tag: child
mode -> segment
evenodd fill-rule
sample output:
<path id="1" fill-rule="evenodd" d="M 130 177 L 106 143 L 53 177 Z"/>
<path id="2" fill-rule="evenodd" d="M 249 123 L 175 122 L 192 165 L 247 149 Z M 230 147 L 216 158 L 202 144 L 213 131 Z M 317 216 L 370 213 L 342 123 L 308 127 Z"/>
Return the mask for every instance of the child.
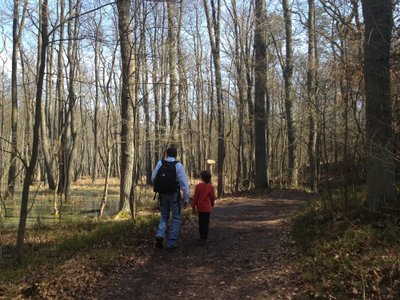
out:
<path id="1" fill-rule="evenodd" d="M 200 175 L 203 182 L 196 185 L 193 198 L 192 205 L 191 203 L 193 212 L 195 212 L 197 207 L 199 225 L 200 241 L 201 244 L 205 244 L 207 238 L 209 225 L 210 213 L 214 204 L 215 199 L 214 188 L 211 182 L 211 176 L 210 172 L 206 171 L 201 171 Z"/>

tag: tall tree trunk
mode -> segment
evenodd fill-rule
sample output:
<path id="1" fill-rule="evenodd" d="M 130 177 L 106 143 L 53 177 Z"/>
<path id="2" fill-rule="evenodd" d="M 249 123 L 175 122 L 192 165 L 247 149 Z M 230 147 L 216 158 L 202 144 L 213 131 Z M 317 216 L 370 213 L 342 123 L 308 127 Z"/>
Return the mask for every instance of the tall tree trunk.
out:
<path id="1" fill-rule="evenodd" d="M 8 175 L 8 179 L 7 196 L 13 197 L 15 189 L 15 181 L 17 174 L 17 164 L 18 142 L 18 94 L 17 90 L 18 54 L 20 43 L 21 35 L 23 30 L 26 11 L 27 4 L 27 0 L 24 1 L 23 12 L 21 19 L 21 22 L 19 22 L 19 0 L 14 0 L 13 15 L 13 38 L 12 61 L 11 68 L 12 66 L 11 83 L 11 96 L 12 100 L 11 119 L 11 150 L 10 165 Z"/>
<path id="2" fill-rule="evenodd" d="M 143 105 L 145 121 L 145 133 L 146 131 L 145 140 L 145 165 L 146 183 L 151 185 L 152 163 L 151 137 L 150 132 L 150 119 L 149 98 L 148 81 L 149 81 L 147 61 L 146 59 L 143 59 L 143 64 L 142 68 L 143 70 L 142 74 L 143 78 L 142 83 L 143 81 Z M 146 58 L 147 49 L 147 45 L 145 32 L 146 26 L 146 15 L 141 23 L 141 36 L 140 40 L 141 44 L 141 53 L 140 57 Z M 143 14 L 145 15 L 145 11 Z"/>
<path id="3" fill-rule="evenodd" d="M 102 217 L 104 210 L 106 206 L 108 195 L 109 182 L 110 172 L 111 150 L 109 135 L 110 133 L 109 127 L 110 123 L 110 108 L 111 108 L 109 96 L 108 87 L 107 88 L 107 95 L 105 95 L 106 101 L 107 110 L 106 114 L 105 135 L 104 133 L 105 145 L 104 147 L 105 151 L 105 180 L 104 184 L 102 197 L 98 217 Z"/>
<path id="4" fill-rule="evenodd" d="M 187 152 L 185 148 L 185 137 L 183 125 L 184 119 L 183 117 L 189 114 L 185 111 L 185 107 L 187 107 L 184 96 L 187 95 L 187 83 L 184 60 L 184 56 L 182 46 L 182 38 L 181 34 L 183 22 L 183 1 L 181 1 L 179 5 L 180 5 L 178 22 L 177 37 L 177 47 L 178 69 L 179 78 L 178 93 L 178 109 L 179 113 L 178 120 L 179 144 L 180 152 L 180 159 L 185 165 L 186 161 L 186 154 Z"/>
<path id="5" fill-rule="evenodd" d="M 64 126 L 66 134 L 66 144 L 62 146 L 65 152 L 63 157 L 65 166 L 64 195 L 66 202 L 69 198 L 71 193 L 71 187 L 73 175 L 73 164 L 76 156 L 77 136 L 75 114 L 75 107 L 77 99 L 75 91 L 75 81 L 78 65 L 76 61 L 77 57 L 79 22 L 79 18 L 81 2 L 79 0 L 74 4 L 72 0 L 69 0 L 69 8 L 71 12 L 75 7 L 75 14 L 74 23 L 72 23 L 73 18 L 69 20 L 68 25 L 68 38 L 69 36 L 67 53 L 69 65 L 68 92 L 68 107 L 65 117 L 66 121 Z"/>
<path id="6" fill-rule="evenodd" d="M 161 152 L 161 158 L 163 158 L 165 154 L 165 150 L 167 146 L 168 141 L 167 132 L 167 108 L 166 110 L 167 104 L 167 84 L 161 84 L 161 113 L 160 120 Z M 167 52 L 163 48 L 160 54 L 160 72 L 161 76 L 160 77 L 163 83 L 165 81 L 168 75 L 167 66 L 168 59 L 167 58 Z M 161 45 L 164 45 L 164 31 L 166 19 L 163 17 L 162 24 L 161 41 Z M 165 11 L 163 11 L 163 15 L 165 15 Z"/>
<path id="7" fill-rule="evenodd" d="M 28 62 L 27 64 L 27 58 L 24 53 L 23 49 L 20 44 L 19 54 L 20 52 L 20 57 L 21 73 L 23 96 L 25 107 L 25 117 L 22 122 L 20 128 L 22 128 L 21 132 L 23 132 L 23 144 L 19 146 L 22 150 L 22 156 L 23 160 L 28 161 L 31 155 L 31 143 L 30 145 L 31 137 L 31 125 L 34 118 L 34 103 L 31 99 L 35 97 L 31 94 L 31 89 L 28 88 L 28 83 L 30 80 L 28 77 L 29 70 L 33 70 Z M 35 175 L 31 178 L 34 179 Z"/>
<path id="8" fill-rule="evenodd" d="M 66 145 L 66 137 L 64 133 L 65 119 L 64 121 L 65 109 L 65 104 L 63 100 L 63 64 L 64 42 L 64 35 L 65 13 L 65 0 L 61 0 L 59 4 L 60 8 L 60 23 L 59 44 L 57 66 L 57 76 L 56 85 L 58 108 L 58 128 L 59 144 L 58 163 L 59 167 L 58 176 L 58 185 L 57 192 L 60 196 L 64 193 L 65 171 L 64 149 L 64 145 Z"/>
<path id="9" fill-rule="evenodd" d="M 92 182 L 94 182 L 97 177 L 97 172 L 98 164 L 97 166 L 98 156 L 98 127 L 99 93 L 99 55 L 100 47 L 99 42 L 100 28 L 99 30 L 100 24 L 94 23 L 95 28 L 94 55 L 94 62 L 95 84 L 95 96 L 94 111 L 93 128 L 92 126 L 93 132 L 93 153 L 92 176 Z M 96 18 L 96 13 L 95 16 Z"/>
<path id="10" fill-rule="evenodd" d="M 178 140 L 178 129 L 177 118 L 178 112 L 177 103 L 177 66 L 176 59 L 177 61 L 176 48 L 175 19 L 174 21 L 175 15 L 174 14 L 175 6 L 173 2 L 167 1 L 168 23 L 168 33 L 167 42 L 168 52 L 169 74 L 170 78 L 169 85 L 170 90 L 169 93 L 169 119 L 170 135 L 169 142 L 173 145 L 177 146 Z"/>
<path id="11" fill-rule="evenodd" d="M 42 138 L 42 144 L 44 163 L 44 167 L 46 174 L 47 178 L 47 182 L 50 190 L 55 191 L 57 186 L 55 180 L 54 175 L 55 167 L 54 160 L 55 158 L 54 153 L 51 149 L 50 144 L 52 140 L 51 135 L 52 130 L 51 125 L 50 126 L 53 116 L 51 109 L 51 104 L 53 99 L 52 80 L 46 80 L 46 87 L 47 93 L 46 93 L 44 106 L 42 106 L 41 134 Z M 48 47 L 47 62 L 47 73 L 50 74 L 53 67 L 54 47 L 54 43 L 51 43 L 51 47 Z M 56 31 L 54 30 L 52 34 L 52 41 L 54 41 Z"/>
<path id="12" fill-rule="evenodd" d="M 282 4 L 285 23 L 286 43 L 286 58 L 284 70 L 283 75 L 284 75 L 285 89 L 285 100 L 286 120 L 287 130 L 288 152 L 288 170 L 289 184 L 296 186 L 298 178 L 297 177 L 297 155 L 296 151 L 297 147 L 296 140 L 296 130 L 293 113 L 293 93 L 292 89 L 293 71 L 293 54 L 292 31 L 292 26 L 291 11 L 288 0 L 283 0 Z"/>
<path id="13" fill-rule="evenodd" d="M 6 78 L 5 74 L 5 70 L 4 66 L 5 62 L 2 58 L 3 65 L 1 75 L 1 85 L 0 106 L 0 111 L 1 109 L 0 118 L 1 116 L 0 123 L 0 137 L 4 136 L 4 115 L 5 110 L 4 106 L 5 92 L 6 91 L 5 86 L 5 78 Z M 1 173 L 0 176 L 0 200 L 3 190 L 3 173 Z M 4 170 L 4 156 L 0 154 L 0 166 L 1 170 Z M 4 149 L 3 140 L 4 139 L 0 138 L 0 153 L 3 154 Z M 0 218 L 2 217 L 1 210 L 0 211 Z"/>
<path id="14" fill-rule="evenodd" d="M 245 77 L 244 79 L 245 71 L 245 64 L 243 61 L 243 38 L 240 33 L 244 31 L 241 24 L 239 24 L 239 18 L 237 12 L 236 4 L 236 0 L 232 0 L 232 12 L 231 12 L 234 25 L 235 42 L 234 63 L 236 70 L 237 84 L 238 94 L 237 98 L 238 120 L 239 125 L 238 130 L 237 166 L 236 175 L 235 190 L 238 191 L 240 184 L 247 175 L 247 169 L 245 152 L 244 129 L 242 124 L 244 124 L 245 104 Z"/>
<path id="15" fill-rule="evenodd" d="M 266 53 L 266 38 L 265 34 L 266 18 L 266 9 L 265 0 L 255 0 L 255 25 L 254 40 L 255 62 L 255 112 L 254 116 L 255 135 L 255 187 L 258 189 L 267 188 L 268 184 L 267 171 L 268 165 L 266 153 L 266 126 L 267 120 L 265 103 L 266 99 L 266 74 L 267 70 Z"/>
<path id="16" fill-rule="evenodd" d="M 208 129 L 207 150 L 207 157 L 215 157 L 215 156 L 212 150 L 212 135 L 215 121 L 215 117 L 214 110 L 215 112 L 214 90 L 214 80 L 212 64 L 213 64 L 212 56 L 210 60 L 210 65 L 206 72 L 210 72 L 210 76 L 207 76 L 208 81 L 207 83 L 208 89 L 208 93 L 207 98 L 210 99 L 207 108 L 207 122 L 205 122 L 209 125 L 207 129 Z M 212 166 L 209 167 L 212 168 Z"/>
<path id="17" fill-rule="evenodd" d="M 20 218 L 17 236 L 17 261 L 22 264 L 24 251 L 24 242 L 26 227 L 26 223 L 28 211 L 29 189 L 35 169 L 38 157 L 39 149 L 39 134 L 41 118 L 42 95 L 43 83 L 45 74 L 46 54 L 48 42 L 47 30 L 48 22 L 48 13 L 47 0 L 44 0 L 43 4 L 39 4 L 41 8 L 41 20 L 38 40 L 42 39 L 41 48 L 37 50 L 41 53 L 36 90 L 35 113 L 35 118 L 33 130 L 33 139 L 32 154 L 30 158 L 29 165 L 27 165 L 23 186 L 21 204 Z"/>
<path id="18" fill-rule="evenodd" d="M 112 116 L 113 107 L 110 89 L 111 81 L 114 74 L 114 69 L 116 54 L 115 56 L 117 47 L 115 48 L 112 58 L 110 69 L 110 75 L 109 73 L 107 81 L 105 72 L 106 68 L 106 59 L 102 59 L 103 73 L 103 85 L 104 87 L 103 94 L 106 107 L 106 123 L 103 131 L 104 131 L 103 139 L 105 144 L 104 146 L 105 154 L 104 164 L 105 172 L 105 180 L 103 190 L 102 198 L 99 211 L 99 218 L 103 215 L 104 211 L 107 201 L 108 196 L 109 180 L 110 175 L 111 171 L 111 156 L 113 148 L 112 138 L 112 134 L 113 130 L 110 124 L 110 120 Z"/>
<path id="19" fill-rule="evenodd" d="M 157 162 L 161 157 L 160 153 L 162 152 L 161 147 L 161 137 L 162 139 L 160 124 L 160 87 L 158 75 L 159 71 L 159 61 L 154 58 L 152 60 L 152 82 L 153 86 L 152 87 L 153 91 L 154 103 L 154 130 L 155 134 L 154 151 L 154 157 Z M 155 27 L 154 25 L 153 39 L 150 44 L 152 53 L 156 53 L 160 55 L 156 50 L 158 48 L 157 45 L 158 36 L 157 32 L 157 11 L 153 10 L 154 17 L 154 21 Z"/>
<path id="20" fill-rule="evenodd" d="M 133 180 L 132 182 L 133 166 L 133 125 L 133 106 L 135 102 L 135 76 L 134 49 L 132 39 L 132 30 L 130 27 L 131 22 L 130 11 L 130 0 L 117 0 L 118 18 L 118 25 L 121 53 L 122 75 L 121 108 L 121 163 L 120 167 L 121 171 L 120 186 L 120 194 L 119 211 L 123 210 L 126 204 L 133 196 L 132 192 Z"/>
<path id="21" fill-rule="evenodd" d="M 367 129 L 366 133 L 367 163 L 367 198 L 368 208 L 372 211 L 379 210 L 387 206 L 399 206 L 395 183 L 395 171 L 393 141 L 392 122 L 392 109 L 390 75 L 390 51 L 393 20 L 392 1 L 388 0 L 362 0 L 362 6 L 365 23 L 364 62 L 364 66 L 366 97 L 366 115 Z"/>
<path id="22" fill-rule="evenodd" d="M 314 0 L 308 0 L 309 7 L 308 22 L 308 60 L 307 83 L 307 87 L 309 115 L 309 125 L 308 148 L 309 166 L 310 186 L 313 191 L 318 191 L 317 160 L 317 132 L 316 109 L 317 98 L 316 91 L 316 49 L 315 26 L 315 5 Z"/>
<path id="23" fill-rule="evenodd" d="M 254 73 L 254 58 L 251 54 L 250 48 L 248 46 L 246 53 L 247 60 L 246 61 L 246 75 L 247 89 L 246 96 L 247 100 L 248 120 L 248 125 L 246 128 L 247 134 L 249 137 L 249 151 L 248 149 L 249 157 L 249 168 L 247 176 L 249 183 L 254 180 L 254 172 L 255 168 L 254 163 L 254 151 L 255 147 L 254 142 L 255 144 L 254 131 L 254 120 L 255 116 L 254 105 L 252 94 L 254 79 L 252 74 Z"/>
<path id="24" fill-rule="evenodd" d="M 18 53 L 20 38 L 18 31 L 19 15 L 18 0 L 14 0 L 14 7 L 13 30 L 13 39 L 12 62 L 11 87 L 12 108 L 11 113 L 11 150 L 10 165 L 8 175 L 8 185 L 7 192 L 8 196 L 13 197 L 15 189 L 15 185 L 17 162 L 18 136 L 18 100 L 17 83 L 18 61 Z"/>
<path id="25" fill-rule="evenodd" d="M 201 45 L 200 22 L 199 13 L 196 9 L 195 22 L 196 30 L 195 34 L 193 38 L 194 44 L 194 50 L 196 69 L 195 93 L 196 103 L 197 135 L 195 141 L 196 141 L 197 155 L 191 154 L 193 157 L 193 161 L 195 162 L 194 167 L 197 171 L 205 169 L 206 154 L 206 142 L 205 121 L 204 110 L 205 106 L 203 78 L 202 61 L 202 49 Z M 189 127 L 190 137 L 190 144 L 193 144 L 193 132 Z M 192 174 L 192 177 L 199 176 L 198 171 L 197 174 Z M 190 121 L 187 125 L 191 126 Z M 195 151 L 191 151 L 192 154 Z"/>
<path id="26" fill-rule="evenodd" d="M 146 163 L 145 168 L 146 172 L 146 182 L 147 184 L 151 184 L 152 165 L 152 159 L 151 152 L 152 154 L 150 138 L 150 118 L 149 101 L 147 85 L 148 79 L 147 66 L 147 62 L 143 62 L 144 81 L 143 88 L 144 95 L 143 100 L 144 111 L 145 117 L 145 129 L 146 133 L 145 140 L 145 159 Z"/>
<path id="27" fill-rule="evenodd" d="M 339 82 L 340 88 L 340 92 L 342 100 L 341 106 L 342 106 L 342 119 L 344 124 L 343 141 L 343 164 L 342 171 L 344 179 L 343 185 L 344 193 L 343 198 L 345 205 L 348 200 L 348 191 L 350 180 L 349 176 L 350 166 L 350 157 L 349 134 L 349 116 L 350 104 L 349 106 L 350 98 L 350 88 L 349 75 L 348 64 L 349 64 L 346 46 L 345 47 L 347 37 L 341 36 L 340 45 L 340 57 L 341 57 Z"/>
<path id="28" fill-rule="evenodd" d="M 45 169 L 47 180 L 49 187 L 49 189 L 55 191 L 56 189 L 56 184 L 54 178 L 53 171 L 54 173 L 54 158 L 50 151 L 49 138 L 48 134 L 48 130 L 44 106 L 42 104 L 41 125 L 41 138 L 43 154 Z"/>
<path id="29" fill-rule="evenodd" d="M 203 0 L 206 14 L 207 24 L 214 66 L 217 103 L 217 124 L 218 129 L 217 156 L 217 171 L 218 181 L 217 194 L 220 198 L 224 192 L 224 171 L 225 150 L 224 115 L 224 110 L 222 92 L 221 61 L 220 58 L 220 30 L 221 8 L 221 1 L 217 0 L 217 7 L 216 9 L 214 1 L 211 1 L 211 10 L 212 20 L 210 16 L 210 11 L 208 7 L 207 0 Z"/>

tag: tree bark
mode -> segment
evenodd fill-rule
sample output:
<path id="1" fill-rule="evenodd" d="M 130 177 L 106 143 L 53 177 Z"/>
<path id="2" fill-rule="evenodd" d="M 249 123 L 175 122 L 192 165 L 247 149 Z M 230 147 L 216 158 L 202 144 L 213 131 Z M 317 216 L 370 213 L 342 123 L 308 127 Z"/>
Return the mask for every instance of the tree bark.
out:
<path id="1" fill-rule="evenodd" d="M 3 65 L 1 75 L 1 85 L 2 91 L 1 89 L 0 104 L 0 108 L 1 112 L 0 114 L 1 118 L 0 123 L 0 137 L 4 137 L 4 122 L 5 110 L 4 106 L 5 92 L 6 91 L 5 86 L 5 77 L 6 79 L 4 67 L 5 62 L 2 58 Z M 4 161 L 4 156 L 0 154 L 0 166 L 1 170 L 5 170 Z M 1 198 L 1 194 L 3 190 L 3 174 L 1 174 L 0 177 L 0 200 Z M 0 153 L 4 153 L 4 147 L 3 140 L 4 139 L 0 138 Z M 1 210 L 0 209 L 0 219 L 2 216 Z"/>
<path id="2" fill-rule="evenodd" d="M 92 125 L 93 133 L 93 153 L 92 176 L 92 182 L 96 181 L 97 176 L 97 172 L 98 164 L 97 165 L 98 157 L 98 122 L 99 100 L 99 55 L 100 47 L 99 42 L 100 28 L 99 30 L 100 24 L 94 21 L 95 30 L 94 35 L 95 35 L 94 48 L 94 62 L 95 84 L 95 96 L 93 126 Z"/>
<path id="3" fill-rule="evenodd" d="M 157 162 L 161 157 L 162 150 L 161 149 L 161 138 L 162 140 L 160 121 L 160 87 L 158 75 L 159 71 L 159 62 L 154 57 L 152 60 L 152 86 L 154 101 L 154 130 L 155 134 L 154 149 L 154 157 Z M 153 8 L 154 21 L 155 27 L 154 25 L 153 38 L 150 44 L 152 53 L 160 55 L 161 54 L 156 51 L 157 47 L 157 42 L 158 38 L 157 29 L 158 22 L 157 21 L 157 11 Z"/>
<path id="4" fill-rule="evenodd" d="M 237 92 L 236 103 L 238 114 L 238 146 L 236 150 L 237 163 L 236 170 L 235 191 L 238 192 L 241 183 L 247 176 L 247 170 L 245 152 L 244 129 L 242 125 L 244 122 L 244 110 L 245 86 L 245 82 L 244 78 L 245 70 L 245 64 L 243 61 L 243 38 L 240 33 L 244 31 L 243 24 L 239 24 L 239 17 L 237 13 L 236 0 L 231 0 L 232 9 L 229 10 L 233 21 L 233 27 L 235 40 L 233 57 L 236 74 Z"/>
<path id="5" fill-rule="evenodd" d="M 315 193 L 318 189 L 318 177 L 317 173 L 318 169 L 317 164 L 317 123 L 315 115 L 316 115 L 316 103 L 317 99 L 316 90 L 316 50 L 315 27 L 315 5 L 314 0 L 308 0 L 309 7 L 308 22 L 308 60 L 307 83 L 307 93 L 308 95 L 307 100 L 309 112 L 309 124 L 308 147 L 309 169 L 310 183 L 310 187 Z"/>
<path id="6" fill-rule="evenodd" d="M 62 145 L 64 149 L 65 178 L 64 183 L 64 197 L 66 202 L 70 198 L 73 173 L 73 164 L 76 156 L 77 140 L 77 136 L 75 114 L 75 107 L 77 99 L 75 88 L 75 81 L 78 65 L 76 61 L 77 60 L 77 56 L 79 24 L 79 18 L 81 3 L 79 0 L 74 5 L 72 0 L 69 0 L 69 8 L 71 12 L 75 7 L 75 14 L 74 23 L 72 23 L 73 18 L 68 21 L 68 38 L 69 36 L 67 54 L 69 65 L 68 92 L 68 107 L 65 118 L 66 120 L 64 127 L 66 132 L 66 144 Z"/>
<path id="7" fill-rule="evenodd" d="M 113 147 L 112 136 L 112 125 L 110 125 L 110 120 L 112 116 L 113 107 L 111 95 L 111 80 L 113 76 L 115 63 L 116 53 L 116 47 L 113 54 L 110 69 L 111 73 L 106 81 L 105 69 L 106 71 L 106 63 L 105 59 L 102 60 L 103 72 L 103 92 L 104 100 L 106 107 L 106 123 L 103 130 L 104 134 L 103 136 L 105 156 L 104 162 L 105 174 L 105 178 L 103 190 L 102 199 L 100 204 L 99 215 L 100 218 L 103 214 L 107 202 L 108 196 L 109 181 L 111 170 L 111 164 L 112 158 L 111 156 Z"/>
<path id="8" fill-rule="evenodd" d="M 285 65 L 283 73 L 285 86 L 285 102 L 286 122 L 287 130 L 288 152 L 288 174 L 289 184 L 296 186 L 298 180 L 297 176 L 298 172 L 297 167 L 297 152 L 296 131 L 295 122 L 293 114 L 293 93 L 292 89 L 293 71 L 293 49 L 292 24 L 291 11 L 288 0 L 283 0 L 282 3 L 285 23 L 286 45 L 286 56 Z"/>
<path id="9" fill-rule="evenodd" d="M 57 187 L 54 175 L 55 169 L 55 158 L 54 151 L 51 151 L 52 133 L 51 122 L 54 117 L 54 113 L 52 113 L 52 108 L 51 104 L 53 99 L 52 80 L 47 80 L 46 87 L 47 92 L 45 98 L 45 102 L 42 108 L 41 128 L 42 144 L 44 163 L 44 171 L 46 172 L 47 182 L 50 190 L 55 191 Z M 53 68 L 54 46 L 54 42 L 49 44 L 47 57 L 47 70 L 52 70 Z M 54 39 L 56 31 L 53 31 L 52 38 L 52 42 Z M 47 75 L 47 79 L 51 77 Z M 51 72 L 47 71 L 48 75 Z M 50 34 L 49 37 L 50 40 Z"/>
<path id="10" fill-rule="evenodd" d="M 167 5 L 168 19 L 168 34 L 167 41 L 168 53 L 169 75 L 170 78 L 169 83 L 169 124 L 170 132 L 169 143 L 177 147 L 178 139 L 178 129 L 177 118 L 178 114 L 177 99 L 177 66 L 176 43 L 175 22 L 174 18 L 175 18 L 174 12 L 175 6 L 173 2 L 168 1 Z"/>
<path id="11" fill-rule="evenodd" d="M 147 58 L 146 60 L 147 54 L 147 45 L 145 31 L 146 22 L 146 18 L 140 23 L 144 23 L 141 26 L 141 36 L 140 40 L 141 44 L 141 57 L 144 58 L 142 63 L 143 65 L 142 69 L 143 69 L 142 75 L 143 89 L 143 106 L 145 122 L 145 130 L 146 134 L 145 139 L 145 165 L 146 183 L 150 185 L 152 183 L 151 179 L 152 169 L 152 159 L 151 138 L 150 134 L 151 130 L 150 125 L 150 113 L 149 102 L 148 77 L 149 79 L 148 73 Z"/>
<path id="12" fill-rule="evenodd" d="M 373 211 L 380 210 L 388 206 L 399 206 L 395 183 L 395 171 L 392 124 L 392 109 L 390 75 L 390 50 L 393 21 L 392 1 L 388 0 L 362 0 L 362 6 L 365 23 L 364 62 L 366 102 L 366 116 L 367 128 L 366 132 L 367 164 L 367 202 L 369 210 Z"/>
<path id="13" fill-rule="evenodd" d="M 255 62 L 255 112 L 254 116 L 255 139 L 255 185 L 256 189 L 268 188 L 267 172 L 268 164 L 266 153 L 266 126 L 267 120 L 265 103 L 266 99 L 266 74 L 267 70 L 266 55 L 266 39 L 265 35 L 266 17 L 266 9 L 265 0 L 255 0 L 255 25 L 254 40 Z"/>
<path id="14" fill-rule="evenodd" d="M 64 147 L 62 146 L 66 144 L 66 138 L 64 132 L 64 125 L 65 105 L 63 99 L 63 57 L 62 53 L 64 52 L 64 42 L 65 4 L 65 0 L 61 0 L 60 5 L 60 23 L 59 44 L 57 64 L 57 72 L 56 89 L 57 93 L 58 113 L 58 128 L 59 144 L 58 163 L 59 167 L 58 176 L 58 184 L 57 193 L 61 196 L 64 192 L 65 173 L 64 154 Z"/>
<path id="15" fill-rule="evenodd" d="M 204 4 L 210 43 L 214 66 L 217 103 L 217 121 L 218 131 L 217 154 L 217 173 L 218 179 L 217 194 L 220 198 L 224 192 L 224 174 L 225 146 L 224 113 L 222 90 L 221 65 L 220 56 L 220 28 L 221 6 L 221 1 L 217 0 L 217 7 L 216 9 L 214 1 L 211 1 L 211 8 L 212 20 L 210 16 L 210 11 L 206 0 L 204 0 Z"/>
<path id="16" fill-rule="evenodd" d="M 187 107 L 186 102 L 184 100 L 187 95 L 187 81 L 185 68 L 183 48 L 182 47 L 182 38 L 183 12 L 183 1 L 181 1 L 179 5 L 180 5 L 178 22 L 177 39 L 177 48 L 178 70 L 179 77 L 178 92 L 177 96 L 178 100 L 178 109 L 179 113 L 178 120 L 179 144 L 180 152 L 180 160 L 184 165 L 186 162 L 186 153 L 184 127 L 183 129 L 184 121 L 184 117 L 189 115 L 185 108 Z"/>
<path id="17" fill-rule="evenodd" d="M 27 167 L 23 185 L 21 204 L 20 218 L 17 236 L 17 261 L 22 264 L 24 251 L 24 242 L 26 227 L 26 223 L 28 211 L 29 189 L 35 169 L 38 157 L 39 149 L 39 136 L 41 117 L 42 96 L 43 84 L 45 74 L 46 54 L 48 42 L 47 30 L 48 22 L 48 11 L 47 0 L 44 0 L 43 4 L 39 4 L 41 8 L 41 21 L 39 33 L 39 37 L 42 41 L 41 49 L 37 49 L 41 53 L 36 90 L 35 113 L 35 118 L 33 130 L 33 140 L 32 153 L 29 164 Z"/>
<path id="18" fill-rule="evenodd" d="M 160 81 L 165 83 L 161 85 L 161 104 L 160 129 L 160 133 L 161 139 L 160 144 L 161 148 L 160 159 L 164 157 L 167 146 L 168 141 L 167 132 L 167 86 L 164 81 L 168 75 L 167 66 L 168 68 L 167 61 L 168 63 L 167 56 L 167 52 L 165 47 L 161 47 L 162 50 L 159 54 L 160 58 Z M 164 45 L 164 36 L 165 34 L 164 29 L 166 26 L 165 22 L 167 21 L 164 17 L 162 21 L 161 41 L 161 45 Z M 165 11 L 163 11 L 163 16 L 165 16 Z"/>
<path id="19" fill-rule="evenodd" d="M 130 27 L 131 22 L 130 11 L 130 0 L 117 0 L 118 20 L 118 25 L 120 41 L 122 72 L 121 111 L 121 163 L 120 167 L 121 171 L 120 186 L 120 194 L 119 211 L 123 210 L 126 204 L 132 198 L 133 184 L 132 180 L 133 168 L 133 110 L 133 106 L 135 102 L 135 74 L 134 49 L 132 39 L 132 30 Z"/>
<path id="20" fill-rule="evenodd" d="M 8 180 L 7 195 L 12 198 L 14 194 L 15 188 L 15 181 L 17 174 L 17 165 L 18 143 L 18 96 L 17 87 L 18 57 L 18 53 L 20 45 L 21 35 L 23 30 L 26 11 L 27 5 L 27 0 L 24 1 L 23 12 L 21 19 L 21 22 L 19 22 L 19 0 L 14 0 L 13 14 L 13 47 L 12 51 L 11 76 L 11 97 L 12 101 L 11 118 L 11 150 L 10 165 L 8 175 Z"/>
<path id="21" fill-rule="evenodd" d="M 49 141 L 46 118 L 44 111 L 45 111 L 43 106 L 42 108 L 41 121 L 41 137 L 43 154 L 46 176 L 47 176 L 47 180 L 49 187 L 50 190 L 55 191 L 56 189 L 56 184 L 54 178 L 54 156 L 51 154 L 50 149 Z"/>
<path id="22" fill-rule="evenodd" d="M 247 178 L 249 182 L 254 180 L 254 172 L 255 168 L 254 163 L 254 151 L 255 147 L 254 142 L 255 144 L 254 131 L 254 121 L 255 117 L 254 104 L 252 94 L 253 87 L 254 81 L 254 55 L 251 55 L 251 49 L 250 51 L 251 46 L 248 46 L 246 53 L 246 79 L 247 87 L 246 96 L 247 100 L 248 120 L 248 126 L 246 126 L 247 135 L 249 136 L 249 151 L 248 149 L 249 157 L 249 168 Z M 246 46 L 250 44 L 251 38 L 246 42 Z"/>

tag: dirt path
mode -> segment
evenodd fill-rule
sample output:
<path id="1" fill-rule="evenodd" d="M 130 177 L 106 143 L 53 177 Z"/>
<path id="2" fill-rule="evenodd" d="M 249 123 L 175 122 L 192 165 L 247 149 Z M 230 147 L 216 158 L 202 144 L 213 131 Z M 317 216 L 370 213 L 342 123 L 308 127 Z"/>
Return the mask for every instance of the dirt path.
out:
<path id="1" fill-rule="evenodd" d="M 292 299 L 298 292 L 296 285 L 298 276 L 295 266 L 295 258 L 288 232 L 288 219 L 304 201 L 310 199 L 310 195 L 297 191 L 287 190 L 285 191 L 272 191 L 269 195 L 261 194 L 248 194 L 239 197 L 223 199 L 217 203 L 210 220 L 209 243 L 205 246 L 200 246 L 195 242 L 198 237 L 196 219 L 191 219 L 183 225 L 177 249 L 171 252 L 164 249 L 157 249 L 152 246 L 148 248 L 148 254 L 139 261 L 131 261 L 124 271 L 111 277 L 107 283 L 108 293 L 102 293 L 99 299 L 150 299 Z"/>

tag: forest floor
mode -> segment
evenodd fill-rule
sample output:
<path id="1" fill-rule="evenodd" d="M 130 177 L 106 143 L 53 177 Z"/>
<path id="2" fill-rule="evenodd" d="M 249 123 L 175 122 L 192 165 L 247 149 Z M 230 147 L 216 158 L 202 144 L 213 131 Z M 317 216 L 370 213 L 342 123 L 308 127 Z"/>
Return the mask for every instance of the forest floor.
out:
<path id="1" fill-rule="evenodd" d="M 330 202 L 325 202 L 314 195 L 297 190 L 273 190 L 269 192 L 247 192 L 218 199 L 211 215 L 208 245 L 202 246 L 196 242 L 198 238 L 197 217 L 185 210 L 177 249 L 171 251 L 155 248 L 155 231 L 159 218 L 155 201 L 138 211 L 138 216 L 133 223 L 128 215 L 117 215 L 110 218 L 98 219 L 88 218 L 75 222 L 64 222 L 56 226 L 36 225 L 27 232 L 24 265 L 15 265 L 15 231 L 0 231 L 0 299 L 221 299 L 400 299 L 400 223 L 397 215 L 371 216 L 364 209 L 363 194 L 355 192 L 351 202 L 346 202 L 346 209 L 329 210 L 327 205 L 337 208 L 343 201 L 339 192 Z M 305 210 L 299 208 L 307 203 Z"/>
<path id="2" fill-rule="evenodd" d="M 42 299 L 304 299 L 313 298 L 313 292 L 302 284 L 301 267 L 297 246 L 290 236 L 291 218 L 302 205 L 314 196 L 298 190 L 274 190 L 269 192 L 247 192 L 218 199 L 211 215 L 209 238 L 207 244 L 202 246 L 197 243 L 198 235 L 197 216 L 191 215 L 185 218 L 181 228 L 181 232 L 176 249 L 172 251 L 155 248 L 154 229 L 158 218 L 153 218 L 153 223 L 143 225 L 146 230 L 141 233 L 126 222 L 121 222 L 121 227 L 114 227 L 113 231 L 104 231 L 103 238 L 89 246 L 80 245 L 84 239 L 90 240 L 90 234 L 85 236 L 85 227 L 90 228 L 90 224 L 69 231 L 82 231 L 82 237 L 76 236 L 68 247 L 76 248 L 76 254 L 65 258 L 53 249 L 53 242 L 40 242 L 37 247 L 41 247 L 49 253 L 41 267 L 31 267 L 17 278 L 9 281 L 0 282 L 0 299 L 21 299 L 25 298 Z M 38 231 L 34 236 L 46 237 L 45 231 Z"/>
<path id="3" fill-rule="evenodd" d="M 126 255 L 119 266 L 112 270 L 96 285 L 91 288 L 88 296 L 100 299 L 292 299 L 307 291 L 298 287 L 299 271 L 296 250 L 289 234 L 291 217 L 304 202 L 310 199 L 312 195 L 296 190 L 276 190 L 269 193 L 247 193 L 217 200 L 216 205 L 211 215 L 209 239 L 206 245 L 200 245 L 196 242 L 198 238 L 197 221 L 195 215 L 188 219 L 182 227 L 177 249 L 171 251 L 155 248 L 153 240 L 141 249 L 141 254 Z"/>

